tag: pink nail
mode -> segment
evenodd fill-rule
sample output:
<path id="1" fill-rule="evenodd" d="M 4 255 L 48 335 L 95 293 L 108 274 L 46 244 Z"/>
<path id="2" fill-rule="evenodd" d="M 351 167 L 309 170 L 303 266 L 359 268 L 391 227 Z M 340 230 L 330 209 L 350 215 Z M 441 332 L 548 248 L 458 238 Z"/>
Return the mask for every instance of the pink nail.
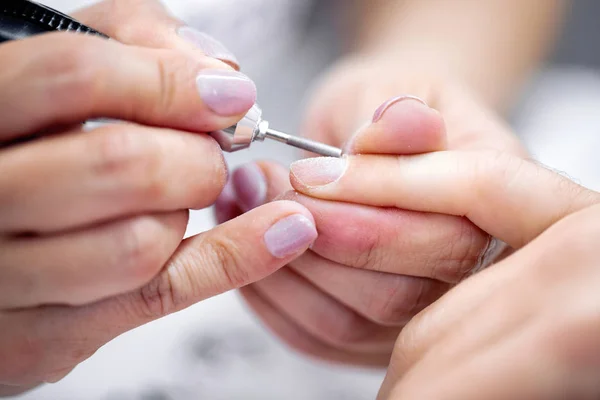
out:
<path id="1" fill-rule="evenodd" d="M 234 55 L 220 42 L 211 36 L 187 26 L 182 26 L 178 31 L 179 36 L 186 40 L 203 52 L 206 56 L 220 60 L 228 64 L 237 69 L 239 65 L 238 61 Z"/>
<path id="2" fill-rule="evenodd" d="M 325 186 L 334 182 L 341 178 L 345 171 L 347 162 L 345 158 L 317 157 L 294 162 L 290 167 L 293 177 L 303 185 L 309 187 Z"/>
<path id="3" fill-rule="evenodd" d="M 235 170 L 232 175 L 233 186 L 238 204 L 243 211 L 245 212 L 257 207 L 265 203 L 267 194 L 267 186 L 265 178 L 260 168 L 254 163 L 249 163 Z"/>
<path id="4" fill-rule="evenodd" d="M 205 69 L 200 72 L 197 77 L 196 82 L 199 93 L 206 106 L 218 115 L 225 116 L 233 116 L 245 113 L 256 103 L 256 87 L 253 81 L 245 75 L 239 72 L 226 70 Z"/>
<path id="5" fill-rule="evenodd" d="M 221 193 L 217 199 L 215 203 L 215 217 L 218 224 L 220 224 L 229 220 L 236 217 L 239 212 L 237 205 L 236 198 L 233 186 L 232 180 L 229 179 L 223 189 Z"/>
<path id="6" fill-rule="evenodd" d="M 269 252 L 276 258 L 284 258 L 295 254 L 308 248 L 309 245 L 315 241 L 318 235 L 313 222 L 308 218 L 301 214 L 295 214 L 280 220 L 270 227 L 268 231 L 264 234 L 264 241 Z"/>
<path id="7" fill-rule="evenodd" d="M 372 122 L 375 123 L 379 121 L 383 116 L 388 109 L 395 104 L 406 100 L 417 101 L 422 104 L 428 107 L 427 103 L 423 100 L 418 97 L 414 96 L 406 95 L 395 97 L 388 100 L 380 106 L 377 109 L 374 114 Z"/>

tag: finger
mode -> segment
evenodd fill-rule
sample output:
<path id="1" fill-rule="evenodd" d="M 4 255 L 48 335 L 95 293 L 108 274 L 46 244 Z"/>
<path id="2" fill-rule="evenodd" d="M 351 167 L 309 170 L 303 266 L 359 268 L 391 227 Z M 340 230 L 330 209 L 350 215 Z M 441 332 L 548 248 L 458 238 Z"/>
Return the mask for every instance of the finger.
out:
<path id="1" fill-rule="evenodd" d="M 415 154 L 443 150 L 446 146 L 446 137 L 444 123 L 440 114 L 429 106 L 421 99 L 411 96 L 399 96 L 391 99 L 382 104 L 375 112 L 372 122 L 358 131 L 345 146 L 345 153 L 350 154 Z"/>
<path id="2" fill-rule="evenodd" d="M 342 158 L 318 158 L 299 161 L 291 165 L 291 181 L 295 189 L 310 196 L 328 200 L 344 201 L 383 207 L 393 207 L 417 211 L 465 216 L 484 231 L 516 248 L 523 246 L 564 216 L 600 201 L 600 196 L 534 163 L 503 153 L 471 152 L 439 152 L 431 154 L 405 157 L 360 156 Z"/>
<path id="3" fill-rule="evenodd" d="M 559 296 L 548 284 L 547 279 L 561 282 L 560 288 L 563 293 L 571 279 L 578 279 L 578 275 L 573 268 L 565 269 L 564 259 L 574 260 L 595 247 L 599 229 L 593 224 L 587 224 L 587 221 L 595 221 L 599 214 L 600 206 L 593 206 L 569 216 L 558 222 L 524 248 L 498 263 L 493 268 L 483 271 L 458 285 L 424 312 L 416 316 L 403 330 L 396 345 L 396 351 L 399 356 L 393 358 L 390 370 L 396 378 L 401 376 L 424 356 L 435 345 L 442 342 L 446 336 L 455 334 L 459 325 L 477 320 L 477 315 L 489 322 L 492 317 L 506 319 L 516 317 L 527 318 L 541 313 L 531 311 L 526 305 L 548 304 Z M 485 327 L 495 334 L 502 330 L 503 323 L 496 326 L 486 323 Z M 475 336 L 468 341 L 464 333 L 460 339 L 475 345 L 481 344 Z M 549 307 L 548 321 L 555 321 L 555 307 Z M 585 269 L 582 275 L 588 282 L 591 277 L 589 271 Z M 585 265 L 585 262 L 574 262 L 573 265 Z M 492 306 L 494 298 L 497 308 L 493 311 Z M 537 299 L 532 304 L 529 299 Z M 482 333 L 480 328 L 476 333 Z"/>
<path id="4" fill-rule="evenodd" d="M 72 344 L 73 336 L 78 338 L 77 346 L 68 346 L 74 350 L 69 364 L 74 365 L 88 357 L 102 345 L 124 332 L 171 313 L 179 311 L 200 301 L 224 292 L 241 287 L 264 278 L 288 263 L 307 249 L 317 236 L 317 232 L 309 212 L 299 204 L 283 201 L 268 204 L 197 236 L 187 239 L 182 243 L 157 277 L 145 286 L 130 293 L 108 299 L 87 307 L 73 308 L 55 307 L 31 310 L 19 313 L 19 327 L 25 332 L 34 332 L 34 335 L 25 335 L 33 347 L 43 346 L 43 356 L 36 354 L 33 361 L 23 357 L 21 368 L 28 372 L 27 376 L 35 376 L 60 367 L 52 356 L 63 354 L 66 340 Z M 15 347 L 14 351 L 23 351 L 23 347 Z M 84 331 L 88 333 L 83 338 L 79 333 Z M 18 377 L 18 367 L 14 372 Z"/>
<path id="5" fill-rule="evenodd" d="M 18 136 L 27 136 L 50 126 L 77 123 L 89 119 L 103 117 L 195 132 L 210 132 L 233 125 L 255 104 L 256 87 L 248 77 L 211 58 L 192 59 L 177 51 L 138 48 L 96 38 L 65 33 L 53 33 L 25 40 L 6 43 L 0 50 L 0 56 L 11 68 L 0 71 L 0 91 L 3 95 L 0 101 L 0 117 L 2 124 L 0 139 L 9 140 Z"/>
<path id="6" fill-rule="evenodd" d="M 104 1 L 83 9 L 73 14 L 74 18 L 122 43 L 146 47 L 156 48 L 175 49 L 194 57 L 202 54 L 222 61 L 239 70 L 238 61 L 232 53 L 220 42 L 208 35 L 185 26 L 183 22 L 172 16 L 158 0 L 120 0 L 118 1 Z"/>
<path id="7" fill-rule="evenodd" d="M 379 367 L 386 366 L 389 361 L 389 355 L 376 353 L 370 354 L 354 353 L 337 349 L 317 340 L 278 311 L 267 299 L 263 297 L 251 285 L 241 289 L 244 299 L 257 314 L 269 329 L 270 329 L 280 338 L 292 348 L 303 354 L 311 356 L 319 359 L 341 363 L 346 365 L 350 364 Z"/>
<path id="8" fill-rule="evenodd" d="M 297 274 L 289 269 L 283 269 L 269 277 L 253 284 L 254 290 L 275 307 L 291 321 L 318 340 L 337 349 L 361 353 L 370 353 L 389 354 L 398 333 L 398 328 L 385 328 L 365 319 L 314 286 Z"/>
<path id="9" fill-rule="evenodd" d="M 282 166 L 277 163 L 262 161 L 257 163 L 252 162 L 241 166 L 235 169 L 232 173 L 223 191 L 215 203 L 215 214 L 218 224 L 234 218 L 241 214 L 275 199 L 279 195 L 285 191 L 291 189 L 288 176 L 289 172 Z"/>
<path id="10" fill-rule="evenodd" d="M 5 239 L 0 245 L 0 306 L 4 309 L 29 307 L 44 304 L 67 304 L 76 305 L 88 303 L 138 288 L 150 281 L 159 271 L 178 246 L 185 232 L 187 221 L 187 211 L 178 211 L 169 213 L 135 217 L 80 231 L 71 232 L 55 236 Z"/>
<path id="11" fill-rule="evenodd" d="M 9 194 L 0 200 L 0 229 L 6 232 L 42 232 L 64 230 L 113 218 L 142 213 L 206 207 L 216 199 L 226 179 L 227 173 L 221 150 L 213 139 L 204 135 L 196 135 L 163 129 L 138 126 L 131 124 L 115 124 L 84 133 L 56 136 L 7 149 L 0 154 L 0 189 Z"/>
<path id="12" fill-rule="evenodd" d="M 289 179 L 289 170 L 277 163 L 266 161 L 261 161 L 254 163 L 249 163 L 242 166 L 233 171 L 232 178 L 234 192 L 238 206 L 244 211 L 250 210 L 276 198 L 292 188 Z"/>
<path id="13" fill-rule="evenodd" d="M 296 201 L 311 210 L 319 227 L 320 236 L 311 249 L 316 253 L 325 258 L 341 264 L 361 269 L 430 278 L 455 284 L 480 266 L 490 238 L 466 219 L 453 216 L 406 211 L 392 208 L 381 209 L 376 207 L 317 199 L 293 192 L 289 192 L 279 198 Z"/>
<path id="14" fill-rule="evenodd" d="M 438 281 L 417 277 L 373 271 L 367 271 L 345 266 L 323 258 L 310 251 L 290 263 L 289 267 L 319 289 L 366 319 L 382 326 L 390 326 L 403 327 L 412 317 L 435 301 L 449 289 L 449 285 Z M 306 303 L 298 302 L 297 308 L 307 308 L 304 313 L 317 312 L 316 308 L 311 310 Z"/>
<path id="15" fill-rule="evenodd" d="M 466 219 L 452 216 L 414 212 L 389 208 L 385 209 L 346 203 L 320 200 L 292 192 L 282 193 L 290 187 L 287 170 L 276 163 L 260 162 L 245 165 L 233 171 L 232 188 L 229 199 L 231 205 L 236 197 L 238 208 L 246 210 L 274 198 L 296 201 L 310 209 L 316 219 L 321 234 L 311 249 L 321 256 L 341 264 L 358 268 L 392 273 L 426 277 L 447 282 L 457 282 L 482 264 L 489 242 L 489 236 Z"/>

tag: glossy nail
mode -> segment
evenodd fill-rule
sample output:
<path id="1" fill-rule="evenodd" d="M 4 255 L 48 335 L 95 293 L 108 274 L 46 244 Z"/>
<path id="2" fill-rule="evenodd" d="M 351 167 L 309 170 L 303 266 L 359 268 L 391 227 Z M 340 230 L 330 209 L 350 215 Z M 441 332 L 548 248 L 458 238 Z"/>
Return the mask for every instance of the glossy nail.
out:
<path id="1" fill-rule="evenodd" d="M 226 70 L 205 69 L 198 74 L 196 81 L 198 91 L 202 99 L 208 108 L 217 114 L 223 116 L 233 116 L 245 113 L 256 103 L 256 87 L 253 81 L 245 75 L 239 72 Z"/>
<path id="2" fill-rule="evenodd" d="M 206 56 L 220 60 L 228 64 L 237 69 L 239 68 L 239 64 L 236 58 L 222 43 L 211 36 L 187 26 L 182 26 L 178 31 L 179 36 L 193 45 L 203 52 Z"/>
<path id="3" fill-rule="evenodd" d="M 314 223 L 308 218 L 301 214 L 294 214 L 278 221 L 273 225 L 269 229 L 264 235 L 264 242 L 269 252 L 276 258 L 284 258 L 304 250 L 314 242 L 318 235 Z"/>
<path id="4" fill-rule="evenodd" d="M 232 181 L 237 203 L 244 213 L 265 203 L 267 194 L 267 184 L 264 175 L 259 167 L 254 163 L 249 163 L 235 170 L 232 175 Z"/>
<path id="5" fill-rule="evenodd" d="M 317 157 L 296 161 L 290 166 L 292 177 L 301 184 L 308 187 L 316 187 L 328 185 L 336 181 L 342 177 L 346 169 L 347 161 L 345 157 L 340 158 L 322 157 Z"/>
<path id="6" fill-rule="evenodd" d="M 414 96 L 406 95 L 402 95 L 404 96 L 399 96 L 392 98 L 388 100 L 378 107 L 373 116 L 372 122 L 375 123 L 379 121 L 383 116 L 388 109 L 395 104 L 404 101 L 416 101 L 428 107 L 429 107 L 426 102 L 418 97 Z"/>

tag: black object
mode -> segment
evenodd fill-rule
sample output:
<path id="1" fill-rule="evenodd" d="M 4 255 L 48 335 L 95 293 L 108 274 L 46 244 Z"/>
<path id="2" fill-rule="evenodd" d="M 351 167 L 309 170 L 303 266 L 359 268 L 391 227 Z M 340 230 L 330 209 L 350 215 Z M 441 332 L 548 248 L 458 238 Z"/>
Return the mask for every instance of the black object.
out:
<path id="1" fill-rule="evenodd" d="M 67 31 L 98 36 L 108 39 L 108 36 L 82 24 L 70 17 L 46 6 L 27 0 L 0 0 L 0 43 L 11 40 L 22 39 L 34 35 L 57 31 Z"/>

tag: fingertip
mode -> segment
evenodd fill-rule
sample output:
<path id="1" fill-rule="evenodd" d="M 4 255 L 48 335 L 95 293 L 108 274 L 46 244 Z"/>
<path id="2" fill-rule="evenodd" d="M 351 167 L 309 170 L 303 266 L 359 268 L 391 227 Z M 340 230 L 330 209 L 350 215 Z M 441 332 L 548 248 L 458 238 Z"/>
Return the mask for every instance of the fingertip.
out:
<path id="1" fill-rule="evenodd" d="M 422 100 L 413 96 L 399 96 L 391 99 L 382 104 L 376 111 L 372 122 L 359 130 L 345 146 L 346 154 L 416 154 L 444 150 L 446 146 L 446 135 L 445 124 L 441 115 L 438 111 L 430 107 Z"/>

